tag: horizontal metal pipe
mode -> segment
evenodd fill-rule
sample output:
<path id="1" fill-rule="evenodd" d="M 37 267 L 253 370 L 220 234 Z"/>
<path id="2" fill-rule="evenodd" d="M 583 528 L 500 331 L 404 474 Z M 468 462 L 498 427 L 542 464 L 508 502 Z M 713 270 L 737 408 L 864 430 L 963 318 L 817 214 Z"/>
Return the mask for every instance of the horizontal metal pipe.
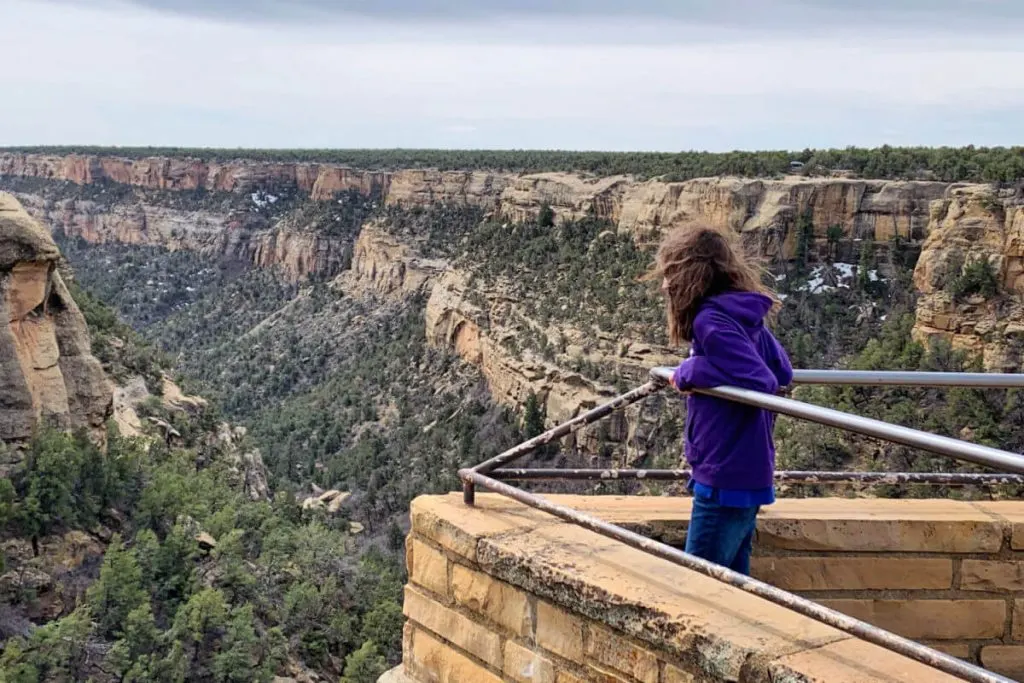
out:
<path id="1" fill-rule="evenodd" d="M 986 466 L 1005 472 L 1024 474 L 1024 456 L 1017 454 L 884 422 L 806 403 L 792 399 L 734 387 L 719 387 L 694 390 L 695 392 L 765 409 L 778 413 L 896 443 Z M 654 370 L 651 375 L 658 379 L 663 379 L 663 373 Z"/>
<path id="2" fill-rule="evenodd" d="M 1012 683 L 1009 679 L 912 641 L 757 580 L 627 530 L 521 490 L 469 469 L 459 471 L 459 475 L 463 480 L 496 492 L 590 530 L 712 578 L 824 623 L 863 640 L 870 642 L 944 672 L 974 683 Z"/>
<path id="3" fill-rule="evenodd" d="M 942 387 L 1007 388 L 1024 388 L 1024 374 L 990 373 L 921 372 L 913 371 L 867 371 L 806 369 L 794 371 L 793 384 L 822 385 Z M 675 368 L 665 367 L 658 367 L 651 371 L 659 378 L 667 382 L 670 381 Z"/>
<path id="4" fill-rule="evenodd" d="M 776 484 L 845 484 L 868 485 L 901 485 L 912 484 L 958 486 L 970 486 L 1024 485 L 1024 475 L 988 473 L 904 472 L 844 472 L 822 471 L 778 471 L 774 473 Z M 492 477 L 501 481 L 548 480 L 651 480 L 666 481 L 689 480 L 691 473 L 689 469 L 612 469 L 502 468 L 491 472 Z"/>
<path id="5" fill-rule="evenodd" d="M 527 455 L 540 447 L 578 430 L 612 413 L 663 389 L 665 385 L 656 379 L 611 400 L 508 450 L 474 467 L 475 471 L 485 474 L 495 469 Z"/>

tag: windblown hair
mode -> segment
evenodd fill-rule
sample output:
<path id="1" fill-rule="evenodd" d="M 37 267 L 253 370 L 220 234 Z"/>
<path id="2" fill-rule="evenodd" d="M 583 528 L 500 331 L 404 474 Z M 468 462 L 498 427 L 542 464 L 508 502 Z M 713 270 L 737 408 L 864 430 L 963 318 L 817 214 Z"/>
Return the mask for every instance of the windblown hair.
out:
<path id="1" fill-rule="evenodd" d="M 777 301 L 772 291 L 762 283 L 759 270 L 744 257 L 742 249 L 736 242 L 736 238 L 702 224 L 693 223 L 674 230 L 665 237 L 659 247 L 654 266 L 645 278 L 659 283 L 666 298 L 669 337 L 673 346 L 692 341 L 694 322 L 702 300 L 710 296 L 728 291 L 756 292 L 766 294 Z"/>

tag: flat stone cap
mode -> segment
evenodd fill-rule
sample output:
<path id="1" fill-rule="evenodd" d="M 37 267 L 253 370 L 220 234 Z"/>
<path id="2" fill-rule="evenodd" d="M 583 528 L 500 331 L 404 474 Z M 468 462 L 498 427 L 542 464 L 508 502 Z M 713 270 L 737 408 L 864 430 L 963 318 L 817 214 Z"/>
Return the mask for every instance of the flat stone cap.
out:
<path id="1" fill-rule="evenodd" d="M 51 236 L 37 221 L 30 217 L 15 197 L 8 193 L 0 192 L 0 270 L 9 270 L 17 263 L 23 261 L 57 261 L 60 256 L 59 251 Z"/>

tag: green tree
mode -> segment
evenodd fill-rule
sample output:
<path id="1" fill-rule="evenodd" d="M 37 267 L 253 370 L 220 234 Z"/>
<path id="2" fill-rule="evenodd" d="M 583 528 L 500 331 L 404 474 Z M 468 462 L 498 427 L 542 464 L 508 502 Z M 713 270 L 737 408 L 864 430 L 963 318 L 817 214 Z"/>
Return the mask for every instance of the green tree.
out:
<path id="1" fill-rule="evenodd" d="M 231 617 L 227 624 L 220 650 L 213 658 L 213 671 L 215 679 L 218 683 L 249 683 L 253 681 L 269 681 L 273 672 L 261 670 L 259 659 L 259 639 L 253 626 L 254 618 L 252 605 L 246 604 L 232 611 Z"/>
<path id="2" fill-rule="evenodd" d="M 347 656 L 342 683 L 375 683 L 380 676 L 387 670 L 387 663 L 375 644 L 371 641 L 366 641 L 358 650 Z"/>
<path id="3" fill-rule="evenodd" d="M 128 616 L 142 606 L 147 605 L 149 597 L 142 585 L 142 571 L 132 551 L 125 548 L 119 535 L 115 535 L 106 552 L 98 581 L 88 590 L 87 597 L 92 613 L 96 615 L 97 625 L 102 635 L 116 637 L 121 636 L 128 620 Z"/>
<path id="4" fill-rule="evenodd" d="M 841 225 L 831 225 L 826 232 L 826 237 L 828 246 L 829 260 L 835 260 L 838 255 L 838 247 L 844 235 L 843 229 Z"/>
<path id="5" fill-rule="evenodd" d="M 524 405 L 523 430 L 524 436 L 528 439 L 538 436 L 545 431 L 545 415 L 538 398 L 535 392 L 531 391 L 528 395 Z"/>
<path id="6" fill-rule="evenodd" d="M 537 222 L 540 228 L 549 228 L 554 227 L 555 219 L 555 213 L 551 206 L 546 201 L 540 205 Z"/>
<path id="7" fill-rule="evenodd" d="M 797 273 L 802 273 L 806 271 L 809 262 L 810 252 L 814 237 L 814 227 L 811 215 L 808 212 L 798 217 L 796 223 L 796 237 L 795 260 Z"/>

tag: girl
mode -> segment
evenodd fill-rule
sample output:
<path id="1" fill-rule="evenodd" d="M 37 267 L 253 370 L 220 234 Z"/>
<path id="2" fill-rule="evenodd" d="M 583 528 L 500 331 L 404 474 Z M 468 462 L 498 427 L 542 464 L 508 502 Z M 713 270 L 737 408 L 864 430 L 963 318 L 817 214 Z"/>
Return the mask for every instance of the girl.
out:
<path id="1" fill-rule="evenodd" d="M 785 351 L 763 322 L 777 302 L 729 236 L 701 225 L 688 225 L 668 235 L 660 246 L 653 275 L 661 280 L 667 303 L 668 331 L 672 343 L 691 342 L 690 357 L 677 368 L 672 379 L 676 389 L 688 394 L 685 445 L 685 455 L 692 469 L 689 485 L 695 498 L 685 548 L 686 552 L 748 575 L 756 516 L 761 506 L 774 503 L 774 413 L 710 396 L 688 393 L 692 389 L 729 385 L 774 394 L 792 381 L 792 367 Z"/>

